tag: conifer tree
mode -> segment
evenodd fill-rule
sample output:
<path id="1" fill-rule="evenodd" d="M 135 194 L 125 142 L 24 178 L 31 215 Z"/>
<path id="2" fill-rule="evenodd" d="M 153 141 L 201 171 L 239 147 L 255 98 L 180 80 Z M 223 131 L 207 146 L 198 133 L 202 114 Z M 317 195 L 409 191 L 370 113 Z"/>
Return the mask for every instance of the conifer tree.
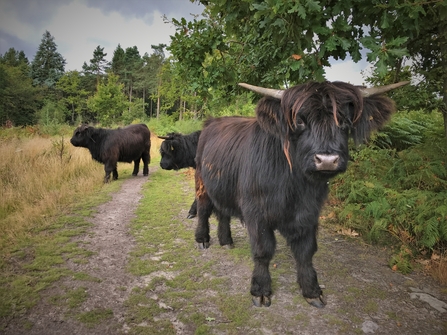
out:
<path id="1" fill-rule="evenodd" d="M 93 52 L 93 57 L 90 61 L 90 64 L 84 63 L 82 67 L 84 73 L 88 73 L 94 75 L 96 79 L 96 87 L 98 86 L 101 78 L 109 67 L 110 66 L 106 59 L 107 53 L 104 53 L 104 48 L 100 48 L 99 44 Z"/>
<path id="2" fill-rule="evenodd" d="M 57 50 L 57 46 L 52 35 L 47 31 L 44 32 L 40 45 L 31 65 L 31 75 L 34 85 L 45 86 L 49 88 L 53 88 L 59 79 L 64 73 L 66 61 Z"/>
<path id="3" fill-rule="evenodd" d="M 125 52 L 123 48 L 122 48 L 120 44 L 119 43 L 117 47 L 114 51 L 111 63 L 111 69 L 114 74 L 120 77 L 123 77 L 124 73 L 125 65 Z"/>

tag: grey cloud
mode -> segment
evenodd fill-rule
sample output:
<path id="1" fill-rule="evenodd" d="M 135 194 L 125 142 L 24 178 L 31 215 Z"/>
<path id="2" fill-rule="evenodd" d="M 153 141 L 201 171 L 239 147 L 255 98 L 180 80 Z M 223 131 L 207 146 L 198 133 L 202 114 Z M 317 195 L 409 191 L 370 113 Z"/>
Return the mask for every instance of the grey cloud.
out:
<path id="1" fill-rule="evenodd" d="M 32 61 L 35 55 L 38 45 L 39 41 L 36 43 L 31 43 L 22 40 L 15 36 L 9 34 L 0 29 L 0 53 L 2 56 L 6 52 L 12 47 L 18 51 L 23 51 L 30 62 Z"/>
<path id="2" fill-rule="evenodd" d="M 60 6 L 71 3 L 74 0 L 5 0 L 0 2 L 0 9 L 3 13 L 0 15 L 6 15 L 13 14 L 21 21 L 38 29 L 42 29 L 48 20 L 50 20 L 57 11 Z"/>
<path id="3" fill-rule="evenodd" d="M 189 18 L 191 13 L 195 14 L 199 14 L 203 11 L 204 7 L 203 5 L 196 3 L 192 3 L 188 0 L 129 0 L 125 1 L 121 0 L 86 0 L 89 7 L 97 8 L 107 13 L 115 11 L 128 18 L 145 18 L 152 22 L 153 18 L 154 10 L 156 10 L 170 18 L 174 17 L 178 18 L 182 17 Z"/>

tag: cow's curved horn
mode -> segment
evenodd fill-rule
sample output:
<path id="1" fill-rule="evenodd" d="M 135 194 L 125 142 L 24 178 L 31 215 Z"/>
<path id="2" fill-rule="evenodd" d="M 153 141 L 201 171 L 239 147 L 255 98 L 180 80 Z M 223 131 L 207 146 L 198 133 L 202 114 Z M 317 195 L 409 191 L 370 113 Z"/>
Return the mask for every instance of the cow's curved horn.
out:
<path id="1" fill-rule="evenodd" d="M 167 136 L 157 136 L 158 138 L 163 139 L 171 139 L 171 137 Z"/>
<path id="2" fill-rule="evenodd" d="M 244 83 L 239 83 L 239 86 L 243 87 L 247 89 L 256 93 L 258 93 L 265 96 L 269 96 L 277 99 L 281 99 L 283 95 L 284 91 L 285 90 L 281 90 L 266 88 L 260 87 Z"/>
<path id="3" fill-rule="evenodd" d="M 368 97 L 374 95 L 381 94 L 397 88 L 406 85 L 410 83 L 410 81 L 403 81 L 401 82 L 387 85 L 378 87 L 364 88 L 359 89 L 362 93 L 364 97 Z"/>

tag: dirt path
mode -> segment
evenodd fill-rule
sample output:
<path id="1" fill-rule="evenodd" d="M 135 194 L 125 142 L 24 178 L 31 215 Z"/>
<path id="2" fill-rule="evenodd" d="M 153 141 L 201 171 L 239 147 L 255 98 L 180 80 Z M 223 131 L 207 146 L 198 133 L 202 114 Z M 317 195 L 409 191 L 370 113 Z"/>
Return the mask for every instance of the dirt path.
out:
<path id="1" fill-rule="evenodd" d="M 124 182 L 120 191 L 114 194 L 111 200 L 99 206 L 95 215 L 88 220 L 95 224 L 89 234 L 82 236 L 84 247 L 92 252 L 88 264 L 68 262 L 69 269 L 79 273 L 84 273 L 91 277 L 91 280 L 75 280 L 71 278 L 65 278 L 43 293 L 41 302 L 29 312 L 26 318 L 26 323 L 34 324 L 31 329 L 23 329 L 24 320 L 15 320 L 9 325 L 5 334 L 43 334 L 51 335 L 56 334 L 113 334 L 125 332 L 126 328 L 124 323 L 125 308 L 124 303 L 127 299 L 133 287 L 144 284 L 144 280 L 126 271 L 128 253 L 134 248 L 134 239 L 129 233 L 129 224 L 142 196 L 141 191 L 143 184 L 149 179 L 140 175 Z M 99 328 L 90 329 L 83 323 L 68 317 L 66 308 L 48 301 L 47 297 L 63 296 L 66 291 L 76 290 L 88 292 L 88 296 L 82 306 L 83 310 L 87 312 L 101 307 L 107 314 L 110 309 L 114 316 L 113 320 Z M 149 173 L 153 173 L 155 169 L 151 168 Z"/>
<path id="2" fill-rule="evenodd" d="M 447 334 L 447 293 L 429 278 L 418 274 L 404 275 L 394 272 L 387 266 L 386 253 L 382 250 L 340 236 L 323 224 L 319 238 L 319 250 L 314 260 L 320 281 L 324 286 L 328 304 L 325 309 L 319 310 L 295 302 L 303 300 L 291 288 L 296 286 L 292 257 L 282 238 L 278 237 L 278 258 L 274 258 L 272 271 L 286 268 L 284 274 L 277 276 L 274 283 L 274 294 L 271 308 L 255 309 L 255 316 L 263 326 L 257 329 L 240 329 L 242 334 Z M 82 237 L 82 242 L 88 250 L 94 252 L 87 263 L 74 263 L 70 261 L 68 265 L 74 272 L 87 274 L 91 280 L 77 280 L 65 278 L 42 293 L 42 300 L 21 320 L 14 320 L 9 324 L 5 335 L 34 334 L 114 334 L 137 333 L 126 322 L 125 316 L 129 314 L 125 303 L 133 288 L 146 286 L 149 276 L 135 276 L 126 271 L 128 256 L 136 244 L 129 232 L 129 224 L 142 197 L 141 190 L 147 178 L 140 176 L 125 181 L 120 191 L 114 194 L 112 200 L 98 207 L 98 212 L 90 219 L 94 225 L 90 233 Z M 216 246 L 215 240 L 216 232 L 212 231 L 212 247 L 201 253 L 191 253 L 198 264 L 216 260 L 212 268 L 201 274 L 204 280 L 213 277 L 225 277 L 231 284 L 227 293 L 247 296 L 251 267 L 243 262 L 236 263 L 221 249 Z M 59 305 L 49 298 L 62 295 L 67 292 L 89 292 L 81 307 L 82 311 L 102 310 L 109 315 L 108 321 L 91 328 L 70 315 L 66 305 Z M 170 321 L 175 335 L 194 334 L 196 330 L 190 325 L 180 322 L 177 317 L 178 310 L 158 303 L 165 311 L 163 317 Z M 236 247 L 247 242 L 246 230 L 240 225 L 235 223 L 232 227 Z M 193 234 L 195 220 L 182 219 L 186 216 L 187 207 L 179 212 L 184 227 Z M 220 315 L 215 307 L 205 305 L 201 302 L 201 309 L 209 309 L 210 315 Z M 227 334 L 215 328 L 214 334 Z M 217 293 L 203 291 L 204 296 Z M 224 323 L 232 321 L 222 318 L 219 322 Z M 150 334 L 150 329 L 141 333 Z"/>

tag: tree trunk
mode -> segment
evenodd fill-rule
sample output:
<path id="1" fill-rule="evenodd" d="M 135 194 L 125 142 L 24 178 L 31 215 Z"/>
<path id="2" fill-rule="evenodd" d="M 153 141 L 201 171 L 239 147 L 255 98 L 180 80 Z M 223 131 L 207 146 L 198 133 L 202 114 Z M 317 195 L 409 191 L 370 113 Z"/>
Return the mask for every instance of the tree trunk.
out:
<path id="1" fill-rule="evenodd" d="M 142 108 L 144 115 L 145 113 L 145 88 L 143 88 L 143 99 Z"/>
<path id="2" fill-rule="evenodd" d="M 159 90 L 157 90 L 157 114 L 156 118 L 159 119 L 160 111 L 160 97 Z"/>
<path id="3" fill-rule="evenodd" d="M 128 109 L 130 114 L 131 110 L 132 94 L 132 86 L 133 85 L 129 84 L 129 107 Z"/>
<path id="4" fill-rule="evenodd" d="M 179 121 L 181 121 L 183 117 L 183 103 L 184 103 L 182 99 L 180 97 L 179 112 Z"/>
<path id="5" fill-rule="evenodd" d="M 443 71 L 442 70 L 443 78 L 443 90 L 442 94 L 443 100 L 443 105 L 441 108 L 441 112 L 443 113 L 444 125 L 444 133 L 447 143 L 447 6 L 440 6 L 439 11 L 440 19 L 438 28 L 440 48 L 441 50 L 441 59 Z"/>

